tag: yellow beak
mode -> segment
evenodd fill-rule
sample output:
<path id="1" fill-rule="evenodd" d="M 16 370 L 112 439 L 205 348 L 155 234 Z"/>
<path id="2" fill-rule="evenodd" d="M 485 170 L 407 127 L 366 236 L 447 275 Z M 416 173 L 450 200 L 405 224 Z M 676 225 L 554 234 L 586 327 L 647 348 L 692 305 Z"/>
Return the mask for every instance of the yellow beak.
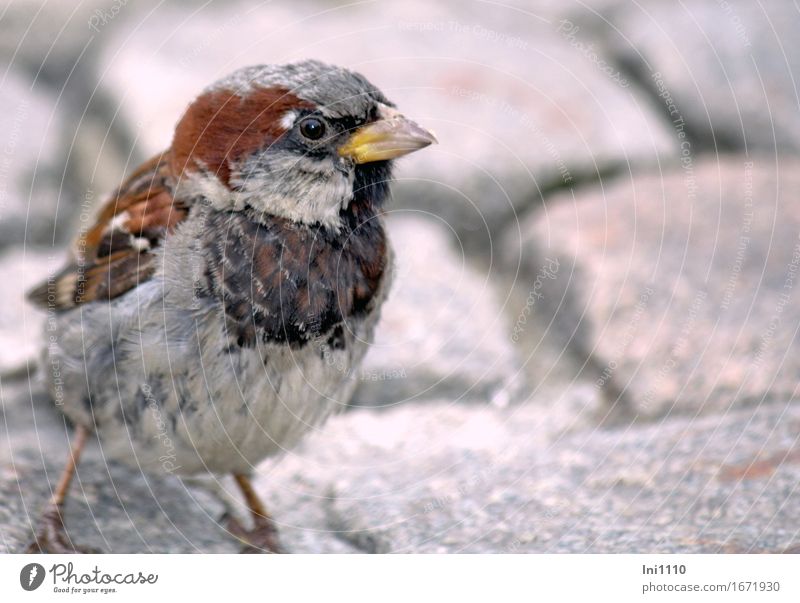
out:
<path id="1" fill-rule="evenodd" d="M 385 105 L 381 105 L 379 116 L 379 120 L 363 126 L 354 131 L 350 137 L 338 150 L 340 156 L 349 158 L 358 164 L 391 159 L 405 155 L 438 142 L 433 134 L 405 117 L 396 110 Z"/>

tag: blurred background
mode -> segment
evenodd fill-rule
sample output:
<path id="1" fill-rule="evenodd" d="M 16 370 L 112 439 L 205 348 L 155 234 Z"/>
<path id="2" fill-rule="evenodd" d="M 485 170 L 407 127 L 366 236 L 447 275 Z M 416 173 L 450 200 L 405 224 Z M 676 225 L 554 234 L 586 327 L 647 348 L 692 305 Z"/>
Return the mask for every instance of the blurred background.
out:
<path id="1" fill-rule="evenodd" d="M 173 126 L 189 102 L 208 84 L 242 65 L 316 58 L 361 71 L 411 118 L 436 131 L 440 144 L 403 160 L 387 214 L 397 258 L 395 286 L 351 409 L 282 460 L 260 467 L 258 485 L 294 552 L 779 552 L 800 545 L 798 361 L 800 234 L 800 95 L 799 7 L 791 1 L 661 0 L 369 2 L 203 2 L 100 0 L 70 2 L 0 1 L 0 322 L 0 392 L 4 425 L 0 451 L 0 551 L 21 551 L 64 458 L 68 430 L 29 374 L 41 345 L 45 315 L 24 304 L 23 291 L 61 266 L 68 243 L 112 188 L 141 161 L 169 146 Z M 77 540 L 112 552 L 234 552 L 238 544 L 218 526 L 220 501 L 197 484 L 148 477 L 107 462 L 95 447 L 82 464 L 66 515 Z"/>

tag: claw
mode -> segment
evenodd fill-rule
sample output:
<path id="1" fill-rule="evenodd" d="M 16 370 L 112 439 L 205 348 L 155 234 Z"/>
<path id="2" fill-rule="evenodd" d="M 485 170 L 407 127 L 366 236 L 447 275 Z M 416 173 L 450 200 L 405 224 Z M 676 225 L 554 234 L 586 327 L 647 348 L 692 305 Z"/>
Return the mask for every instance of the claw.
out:
<path id="1" fill-rule="evenodd" d="M 87 554 L 100 553 L 101 551 L 88 547 L 78 546 L 73 543 L 66 531 L 60 507 L 51 504 L 41 516 L 39 528 L 35 534 L 33 542 L 27 547 L 25 552 L 31 554 L 45 553 L 60 554 Z"/>
<path id="2" fill-rule="evenodd" d="M 244 527 L 240 521 L 232 515 L 225 513 L 222 519 L 228 531 L 245 545 L 239 552 L 245 554 L 252 554 L 269 553 L 278 554 L 286 552 L 280 543 L 277 529 L 271 519 L 264 517 L 256 519 L 255 526 L 251 531 Z"/>

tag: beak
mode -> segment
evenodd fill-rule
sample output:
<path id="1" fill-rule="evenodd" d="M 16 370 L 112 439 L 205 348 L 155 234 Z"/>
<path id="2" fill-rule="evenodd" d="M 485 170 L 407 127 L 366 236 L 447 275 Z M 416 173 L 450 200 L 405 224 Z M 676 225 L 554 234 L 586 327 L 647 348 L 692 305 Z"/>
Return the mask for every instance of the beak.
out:
<path id="1" fill-rule="evenodd" d="M 363 126 L 354 131 L 350 137 L 338 150 L 339 155 L 351 159 L 357 164 L 396 158 L 426 147 L 433 143 L 438 142 L 433 134 L 405 117 L 394 109 L 385 105 L 381 105 L 379 111 L 379 120 Z"/>

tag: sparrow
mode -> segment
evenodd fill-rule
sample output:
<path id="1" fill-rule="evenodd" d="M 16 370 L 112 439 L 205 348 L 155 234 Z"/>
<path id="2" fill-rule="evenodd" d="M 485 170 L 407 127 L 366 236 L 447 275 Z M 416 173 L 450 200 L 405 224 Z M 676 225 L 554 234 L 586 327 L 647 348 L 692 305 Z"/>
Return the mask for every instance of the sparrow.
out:
<path id="1" fill-rule="evenodd" d="M 257 65 L 241 69 L 209 86 L 190 104 L 176 126 L 170 147 L 135 170 L 101 208 L 94 223 L 78 235 L 66 266 L 29 293 L 30 301 L 47 311 L 44 381 L 52 399 L 76 428 L 65 468 L 36 528 L 30 552 L 86 552 L 72 542 L 64 527 L 63 510 L 69 485 L 87 440 L 96 433 L 105 455 L 150 473 L 233 475 L 252 517 L 252 528 L 230 516 L 227 526 L 249 552 L 282 552 L 276 525 L 250 482 L 255 465 L 296 445 L 302 436 L 348 404 L 390 285 L 393 252 L 384 227 L 382 208 L 388 197 L 393 160 L 437 142 L 433 134 L 402 115 L 380 90 L 359 73 L 313 60 L 283 65 Z"/>

